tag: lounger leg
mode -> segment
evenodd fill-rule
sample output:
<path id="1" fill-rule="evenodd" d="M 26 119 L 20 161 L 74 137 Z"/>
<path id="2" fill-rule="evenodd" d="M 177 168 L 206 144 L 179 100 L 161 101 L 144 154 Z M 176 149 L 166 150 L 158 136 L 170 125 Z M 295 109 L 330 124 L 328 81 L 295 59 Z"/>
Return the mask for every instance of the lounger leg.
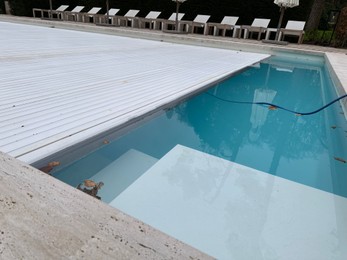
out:
<path id="1" fill-rule="evenodd" d="M 251 33 L 247 30 L 249 29 L 244 29 L 244 39 L 247 39 L 249 37 L 249 33 Z"/>
<path id="2" fill-rule="evenodd" d="M 219 30 L 216 25 L 214 28 L 214 36 L 217 36 L 219 34 Z"/>
<path id="3" fill-rule="evenodd" d="M 208 33 L 208 26 L 204 26 L 204 35 L 207 35 Z"/>
<path id="4" fill-rule="evenodd" d="M 303 41 L 303 34 L 300 34 L 298 41 L 298 44 L 301 44 Z"/>
<path id="5" fill-rule="evenodd" d="M 258 35 L 257 41 L 258 39 L 258 42 L 261 38 L 261 30 L 259 30 Z"/>

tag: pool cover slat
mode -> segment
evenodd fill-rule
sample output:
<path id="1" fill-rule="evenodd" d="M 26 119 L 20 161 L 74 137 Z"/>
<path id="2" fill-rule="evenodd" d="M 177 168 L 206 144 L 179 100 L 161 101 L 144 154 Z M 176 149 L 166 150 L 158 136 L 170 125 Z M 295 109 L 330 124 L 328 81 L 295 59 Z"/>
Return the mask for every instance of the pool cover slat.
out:
<path id="1" fill-rule="evenodd" d="M 7 23 L 1 22 L 0 33 L 7 36 L 0 39 L 0 70 L 2 77 L 0 85 L 0 150 L 29 163 L 37 161 L 51 154 L 126 122 L 179 99 L 203 87 L 268 57 L 268 55 L 175 44 L 90 33 Z"/>

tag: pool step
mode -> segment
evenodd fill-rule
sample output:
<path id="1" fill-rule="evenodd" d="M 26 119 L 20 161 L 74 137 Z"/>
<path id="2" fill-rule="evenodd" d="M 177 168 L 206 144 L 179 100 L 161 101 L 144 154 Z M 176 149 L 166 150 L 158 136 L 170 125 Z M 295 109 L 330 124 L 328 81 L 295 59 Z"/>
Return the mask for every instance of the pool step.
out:
<path id="1" fill-rule="evenodd" d="M 110 202 L 130 185 L 146 171 L 159 160 L 147 154 L 141 152 L 134 149 L 130 149 L 116 160 L 101 170 L 96 174 L 89 179 L 98 182 L 102 181 L 105 185 L 99 190 L 98 194 L 104 202 L 108 203 Z"/>

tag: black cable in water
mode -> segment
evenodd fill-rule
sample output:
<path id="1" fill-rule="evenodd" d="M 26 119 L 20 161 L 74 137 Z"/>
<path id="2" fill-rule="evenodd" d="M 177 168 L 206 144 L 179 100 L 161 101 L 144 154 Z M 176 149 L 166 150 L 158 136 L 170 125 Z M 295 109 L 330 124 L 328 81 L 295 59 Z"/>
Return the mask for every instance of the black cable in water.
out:
<path id="1" fill-rule="evenodd" d="M 206 94 L 222 101 L 231 103 L 244 104 L 254 104 L 259 105 L 268 106 L 268 108 L 272 110 L 281 109 L 295 114 L 299 116 L 304 115 L 311 115 L 317 113 L 322 110 L 328 107 L 334 103 L 342 99 L 347 97 L 347 94 L 344 95 L 337 98 L 325 105 L 318 109 L 311 112 L 301 112 L 295 111 L 282 107 L 281 106 L 266 102 L 256 102 L 244 101 L 240 101 L 228 100 L 214 95 L 208 92 L 203 92 Z"/>

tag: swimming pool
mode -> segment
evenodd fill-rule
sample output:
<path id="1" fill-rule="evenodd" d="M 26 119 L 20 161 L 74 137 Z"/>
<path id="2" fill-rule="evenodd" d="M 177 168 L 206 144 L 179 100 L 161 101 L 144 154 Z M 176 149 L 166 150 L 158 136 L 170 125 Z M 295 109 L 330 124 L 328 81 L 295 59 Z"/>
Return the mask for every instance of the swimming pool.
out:
<path id="1" fill-rule="evenodd" d="M 167 110 L 157 117 L 113 141 L 92 153 L 55 173 L 55 177 L 75 186 L 94 175 L 131 149 L 143 153 L 151 158 L 143 167 L 144 172 L 176 145 L 179 144 L 293 181 L 342 196 L 347 197 L 347 173 L 345 160 L 347 159 L 347 124 L 339 101 L 318 113 L 307 116 L 301 116 L 278 109 L 273 110 L 263 106 L 225 102 L 219 98 L 235 101 L 264 101 L 285 107 L 300 112 L 310 112 L 336 98 L 336 93 L 325 68 L 323 58 L 290 60 L 279 57 L 274 57 L 269 60 L 259 64 L 211 88 L 205 93 L 200 94 Z M 108 195 L 107 203 L 143 173 L 139 170 L 131 179 L 123 180 L 124 185 L 119 184 L 119 189 Z M 130 156 L 126 161 L 132 165 L 137 162 Z"/>
<path id="2" fill-rule="evenodd" d="M 326 109 L 309 116 L 301 116 L 300 113 L 313 111 L 336 98 L 336 91 L 330 80 L 322 58 L 298 59 L 296 55 L 292 58 L 275 57 L 256 65 L 175 106 L 150 119 L 145 119 L 140 124 L 115 140 L 105 139 L 102 147 L 54 173 L 55 177 L 75 187 L 88 179 L 105 184 L 97 194 L 104 202 L 218 259 L 346 259 L 346 254 L 342 248 L 346 241 L 347 191 L 346 151 L 347 127 L 345 116 L 339 102 L 335 103 Z M 274 107 L 235 103 L 230 101 L 268 102 L 296 111 L 291 113 Z"/>

